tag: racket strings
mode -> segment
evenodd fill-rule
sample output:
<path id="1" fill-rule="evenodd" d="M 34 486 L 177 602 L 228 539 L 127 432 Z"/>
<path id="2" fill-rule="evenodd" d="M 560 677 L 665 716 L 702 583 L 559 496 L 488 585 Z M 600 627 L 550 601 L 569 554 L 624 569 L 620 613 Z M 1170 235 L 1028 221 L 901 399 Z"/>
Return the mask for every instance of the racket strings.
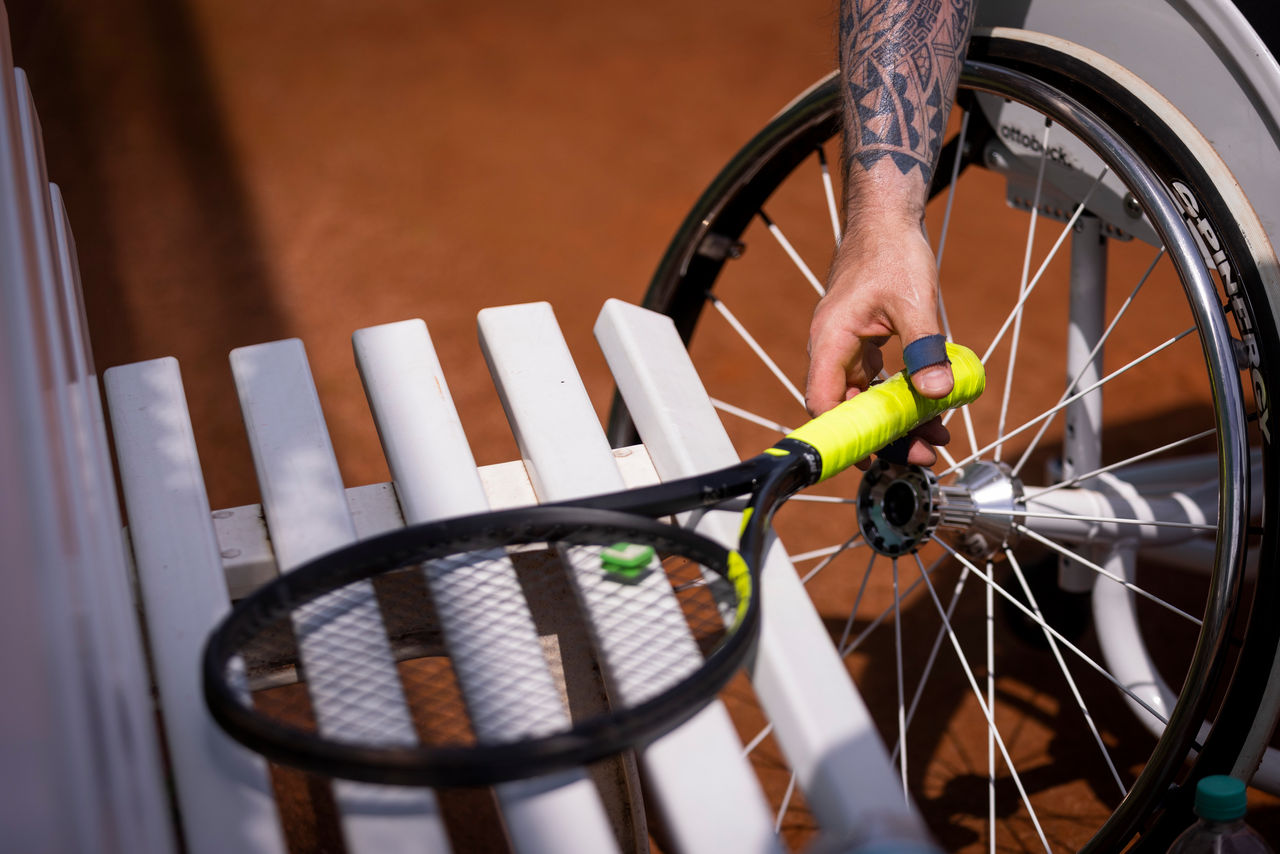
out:
<path id="1" fill-rule="evenodd" d="M 250 692 L 246 699 L 260 716 L 281 727 L 340 742 L 369 747 L 449 746 L 472 744 L 476 741 L 468 716 L 458 713 L 461 694 L 434 610 L 420 572 L 398 572 L 373 579 L 377 609 L 362 606 L 367 582 L 339 589 L 310 604 L 265 623 L 240 649 Z"/>
<path id="2" fill-rule="evenodd" d="M 719 574 L 705 572 L 700 564 L 677 554 L 664 559 L 663 567 L 702 656 L 709 655 L 723 640 L 734 617 L 736 598 L 732 585 Z"/>
<path id="3" fill-rule="evenodd" d="M 681 541 L 607 528 L 554 539 L 438 554 L 424 564 L 390 570 L 324 593 L 288 612 L 242 618 L 231 634 L 238 639 L 221 677 L 248 688 L 239 695 L 262 732 L 287 732 L 295 750 L 299 735 L 314 742 L 350 746 L 370 753 L 365 764 L 376 767 L 380 755 L 402 764 L 405 754 L 434 748 L 463 749 L 512 745 L 589 731 L 698 678 L 699 672 L 732 635 L 737 606 L 715 560 L 681 553 Z M 619 571 L 608 556 L 620 546 L 648 551 L 644 564 Z M 602 755 L 632 746 L 633 739 L 610 746 Z"/>

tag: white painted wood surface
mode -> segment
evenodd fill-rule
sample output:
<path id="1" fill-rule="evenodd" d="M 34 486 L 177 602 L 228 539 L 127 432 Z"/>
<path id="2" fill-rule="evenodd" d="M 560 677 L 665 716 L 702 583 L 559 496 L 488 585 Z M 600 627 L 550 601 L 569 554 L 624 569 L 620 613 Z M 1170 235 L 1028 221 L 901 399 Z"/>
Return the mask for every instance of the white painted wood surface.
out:
<path id="1" fill-rule="evenodd" d="M 151 652 L 173 776 L 178 812 L 187 850 L 195 854 L 234 852 L 283 852 L 285 845 L 264 759 L 222 734 L 203 702 L 199 665 L 204 639 L 230 608 L 227 586 L 177 361 L 166 358 L 111 368 L 104 375 L 123 492 L 130 521 L 129 534 L 149 636 L 154 640 Z"/>
<path id="2" fill-rule="evenodd" d="M 541 501 L 561 500 L 620 489 L 625 485 L 548 303 L 486 309 L 480 313 L 481 344 L 537 494 Z M 723 705 L 716 700 L 680 728 L 650 744 L 640 754 L 658 808 L 679 850 L 691 852 L 780 850 L 767 805 Z M 608 635 L 597 630 L 603 663 L 620 691 L 644 691 L 643 675 L 651 664 L 644 649 L 636 652 L 608 646 Z M 591 580 L 600 578 L 598 564 L 574 574 L 592 617 L 601 625 L 623 613 L 628 604 L 618 596 L 607 602 L 607 613 L 597 613 L 593 608 Z M 678 612 L 665 629 L 657 625 L 662 613 L 646 612 L 644 619 L 653 624 L 654 640 L 663 639 L 663 633 L 689 632 Z M 671 593 L 667 612 L 679 609 Z M 689 636 L 687 654 L 698 655 Z M 666 580 L 655 575 L 649 578 L 666 586 Z"/>
<path id="3" fill-rule="evenodd" d="M 759 649 L 751 676 L 757 693 L 811 808 L 825 831 L 840 836 L 879 826 L 894 834 L 912 834 L 928 839 L 919 817 L 903 797 L 901 784 L 867 711 L 784 550 L 775 542 L 767 555 L 762 581 L 763 622 Z M 611 298 L 601 312 L 594 331 L 657 471 L 664 480 L 694 475 L 733 464 L 739 459 L 669 318 Z M 698 529 L 727 544 L 737 542 L 739 520 L 737 512 L 708 513 Z"/>
<path id="4" fill-rule="evenodd" d="M 60 388 L 54 363 L 57 343 L 48 341 L 43 316 L 44 299 L 41 254 L 48 251 L 38 243 L 17 92 L 4 17 L 0 15 L 0 283 L 0 399 L 0 479 L 9 497 L 0 516 L 0 541 L 4 542 L 5 594 L 0 605 L 0 638 L 6 650 L 23 650 L 2 659 L 6 687 L 25 702 L 0 704 L 0 767 L 4 773 L 0 820 L 12 843 L 35 850 L 63 850 L 90 845 L 99 833 L 119 842 L 104 821 L 90 750 L 95 749 L 93 711 L 85 705 L 89 689 L 77 667 L 80 638 L 65 628 L 74 624 L 75 607 L 65 592 L 76 553 L 69 531 L 71 510 L 60 448 L 57 400 L 45 392 Z"/>
<path id="5" fill-rule="evenodd" d="M 455 515 L 485 512 L 491 508 L 425 324 L 419 319 L 360 330 L 352 337 L 355 356 L 407 525 Z M 568 716 L 545 660 L 535 624 L 510 559 L 500 553 L 483 565 L 455 571 L 438 563 L 424 567 L 447 646 L 479 740 L 498 743 L 530 735 L 528 722 L 544 722 L 567 729 Z M 512 846 L 522 854 L 576 852 L 605 854 L 619 849 L 598 790 L 583 770 L 577 769 L 540 779 L 507 783 L 495 787 Z"/>
<path id="6" fill-rule="evenodd" d="M 278 565 L 283 573 L 318 555 L 356 540 L 356 532 L 302 343 L 294 339 L 232 350 L 231 362 L 262 495 L 262 505 Z M 294 614 L 294 628 L 318 725 L 322 731 L 358 738 L 365 731 L 401 744 L 417 742 L 371 583 L 361 582 L 324 596 Z M 449 845 L 434 795 L 427 789 L 380 787 L 343 781 L 333 785 L 348 846 L 353 852 L 446 851 Z M 347 690 L 357 672 L 365 690 L 356 695 Z"/>
<path id="7" fill-rule="evenodd" d="M 20 850 L 171 850 L 174 844 L 137 623 L 131 605 L 112 476 L 101 452 L 106 442 L 93 369 L 89 358 L 72 265 L 62 263 L 71 251 L 60 202 L 46 175 L 39 124 L 23 72 L 13 69 L 6 22 L 0 8 L 0 340 L 0 477 L 6 506 L 0 523 L 5 585 L 0 602 L 0 642 L 7 651 L 0 674 L 11 699 L 0 712 L 0 816 L 5 846 Z"/>
<path id="8" fill-rule="evenodd" d="M 133 536 L 151 634 L 188 641 L 161 645 L 157 663 L 163 713 L 179 723 L 171 732 L 179 810 L 190 849 L 217 851 L 229 837 L 235 850 L 277 851 L 280 828 L 265 787 L 262 763 L 214 730 L 191 683 L 196 671 L 187 665 L 228 600 L 224 578 L 251 559 L 259 576 L 287 569 L 334 547 L 404 523 L 606 491 L 732 463 L 733 452 L 667 319 L 611 302 L 596 329 L 648 445 L 610 451 L 547 305 L 489 309 L 481 315 L 482 344 L 525 460 L 476 469 L 424 325 L 416 321 L 359 331 L 354 338 L 357 359 L 396 483 L 343 489 L 300 342 L 286 341 L 237 350 L 231 358 L 263 494 L 263 503 L 209 514 L 175 363 L 167 359 L 111 370 L 107 379 L 129 512 L 147 520 Z M 838 835 L 865 831 L 868 821 L 900 830 L 916 821 L 900 800 L 881 746 L 793 570 L 779 551 L 771 553 L 763 590 L 770 603 L 761 650 L 752 677 L 822 827 Z M 777 850 L 770 812 L 722 705 L 715 702 L 685 726 L 645 748 L 640 757 L 675 848 L 682 851 Z M 614 837 L 590 780 L 575 773 L 497 788 L 504 818 L 517 851 L 613 850 Z M 447 838 L 430 792 L 341 783 L 334 787 L 351 850 L 447 850 Z M 476 617 L 494 604 L 451 600 L 447 574 L 428 575 L 452 651 L 495 644 Z M 502 657 L 527 657 L 532 677 L 521 695 L 548 694 L 546 668 L 531 624 L 525 638 Z M 360 637 L 373 640 L 368 656 L 393 667 L 375 603 L 369 596 Z M 602 655 L 621 686 L 642 669 L 616 649 Z M 711 515 L 703 524 L 717 537 L 736 536 L 735 514 Z M 323 631 L 307 663 L 312 675 L 327 666 Z M 491 710 L 495 738 L 512 722 L 501 704 Z M 332 718 L 339 727 L 369 711 L 342 709 Z M 397 686 L 381 702 L 404 707 Z M 173 573 L 174 565 L 204 571 L 194 575 Z M 190 802 L 203 785 L 217 793 Z"/>

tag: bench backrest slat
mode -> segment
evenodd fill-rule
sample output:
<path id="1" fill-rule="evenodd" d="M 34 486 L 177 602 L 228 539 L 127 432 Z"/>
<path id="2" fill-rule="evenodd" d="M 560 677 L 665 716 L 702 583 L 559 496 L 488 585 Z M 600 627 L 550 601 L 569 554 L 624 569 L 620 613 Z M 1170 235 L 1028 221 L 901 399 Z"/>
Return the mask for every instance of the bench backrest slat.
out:
<path id="1" fill-rule="evenodd" d="M 313 557 L 356 540 L 356 532 L 303 346 L 297 339 L 241 347 L 231 352 L 231 363 L 258 478 L 264 513 L 281 573 Z M 293 622 L 313 710 L 320 730 L 359 738 L 362 727 L 376 721 L 380 736 L 411 744 L 417 740 L 371 582 L 358 582 L 320 598 L 295 613 Z M 436 800 L 431 790 L 382 787 L 343 781 L 333 785 L 346 841 L 353 853 L 450 849 Z M 362 684 L 362 692 L 349 691 L 351 684 Z"/>
<path id="2" fill-rule="evenodd" d="M 226 737 L 213 721 L 204 705 L 198 664 L 205 636 L 230 607 L 228 592 L 177 360 L 165 358 L 110 368 L 104 376 L 125 503 L 130 520 L 129 533 L 149 637 L 153 639 L 152 657 L 185 846 L 193 854 L 239 851 L 267 854 L 286 850 L 264 759 Z"/>
<path id="3" fill-rule="evenodd" d="M 920 821 L 903 796 L 901 784 L 859 693 L 855 690 L 822 622 L 784 550 L 776 542 L 767 555 L 762 581 L 763 621 L 760 644 L 751 675 L 753 685 L 808 802 L 824 830 L 838 835 L 855 832 L 870 817 L 891 818 L 890 825 L 910 827 Z M 608 300 L 597 321 L 596 334 L 646 448 L 664 479 L 685 477 L 735 463 L 738 458 L 670 318 L 618 300 Z M 739 522 L 736 514 L 722 511 L 706 514 L 698 529 L 723 542 L 736 543 Z"/>
<path id="4" fill-rule="evenodd" d="M 481 344 L 540 501 L 554 501 L 620 489 L 625 485 L 549 305 L 538 303 L 482 310 L 480 314 Z M 778 848 L 767 804 L 723 705 L 716 700 L 684 725 L 645 747 L 639 758 L 655 785 L 651 789 L 680 851 L 770 851 Z M 698 655 L 665 577 L 656 572 L 630 588 L 635 592 L 634 607 L 645 609 L 637 624 L 649 624 L 655 641 L 669 642 L 687 658 L 664 663 L 666 668 L 689 667 L 689 657 Z M 627 648 L 607 632 L 595 632 L 602 664 L 619 692 L 643 691 L 656 644 L 640 649 Z M 602 583 L 599 564 L 574 565 L 571 572 L 587 610 L 598 626 L 620 618 L 629 604 L 613 582 Z M 649 585 L 666 586 L 666 598 L 653 598 Z"/>
<path id="5" fill-rule="evenodd" d="M 360 330 L 353 337 L 356 360 L 407 524 L 489 510 L 483 486 L 425 324 L 419 319 Z M 459 569 L 430 565 L 424 569 L 446 644 L 478 738 L 494 742 L 519 737 L 533 725 L 565 727 L 569 718 L 545 660 L 534 621 L 510 558 L 497 553 L 489 562 Z M 618 848 L 597 789 L 582 769 L 557 774 L 555 779 L 508 783 L 495 787 L 513 847 L 522 852 L 609 852 Z"/>
<path id="6" fill-rule="evenodd" d="M 73 267 L 63 262 L 72 253 L 59 198 L 47 179 L 39 124 L 23 72 L 13 69 L 6 20 L 0 7 L 0 402 L 0 476 L 5 501 L 0 540 L 3 544 L 5 589 L 0 605 L 6 655 L 1 675 L 9 695 L 23 701 L 6 703 L 0 715 L 0 765 L 6 777 L 0 816 L 7 844 L 21 850 L 171 850 L 174 842 L 148 691 L 140 636 L 131 603 L 111 470 L 104 457 L 103 422 L 85 338 Z"/>

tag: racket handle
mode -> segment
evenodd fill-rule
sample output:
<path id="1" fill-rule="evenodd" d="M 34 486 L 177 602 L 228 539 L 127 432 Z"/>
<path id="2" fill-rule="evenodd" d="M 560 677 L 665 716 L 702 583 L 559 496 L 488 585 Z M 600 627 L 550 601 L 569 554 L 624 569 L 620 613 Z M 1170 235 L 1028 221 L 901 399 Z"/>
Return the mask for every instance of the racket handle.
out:
<path id="1" fill-rule="evenodd" d="M 817 450 L 823 461 L 818 482 L 835 475 L 929 420 L 951 408 L 967 404 L 977 399 L 985 389 L 985 375 L 982 363 L 971 349 L 948 341 L 946 347 L 954 379 L 954 389 L 945 398 L 935 400 L 921 396 L 911 385 L 905 373 L 899 373 L 851 398 L 792 432 L 785 438 L 802 441 Z"/>

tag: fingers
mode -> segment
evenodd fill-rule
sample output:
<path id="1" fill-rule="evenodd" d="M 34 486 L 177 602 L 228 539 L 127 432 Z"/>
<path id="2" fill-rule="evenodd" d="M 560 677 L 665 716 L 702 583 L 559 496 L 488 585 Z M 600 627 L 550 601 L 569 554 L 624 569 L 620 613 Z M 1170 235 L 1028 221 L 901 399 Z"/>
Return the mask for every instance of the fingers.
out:
<path id="1" fill-rule="evenodd" d="M 906 436 L 885 447 L 876 455 L 882 460 L 900 465 L 915 465 L 925 467 L 932 466 L 937 460 L 937 454 L 933 445 L 917 437 L 911 436 Z"/>
<path id="2" fill-rule="evenodd" d="M 906 436 L 890 444 L 877 453 L 878 457 L 892 463 L 917 465 L 926 467 L 931 466 L 938 460 L 935 446 L 948 444 L 951 437 L 948 429 L 942 424 L 940 419 L 935 418 L 918 427 Z M 865 470 L 866 466 L 860 466 Z"/>
<path id="3" fill-rule="evenodd" d="M 913 439 L 909 448 L 906 461 L 910 464 L 925 467 L 931 467 L 937 460 L 937 452 L 933 446 L 919 439 Z"/>
<path id="4" fill-rule="evenodd" d="M 850 389 L 845 363 L 856 358 L 860 363 L 860 355 L 854 347 L 831 348 L 820 345 L 811 345 L 811 356 L 805 392 L 805 405 L 810 415 L 816 416 L 834 407 L 846 398 Z M 857 343 L 855 338 L 850 344 Z"/>
<path id="5" fill-rule="evenodd" d="M 942 424 L 940 419 L 936 418 L 913 430 L 909 435 L 911 441 L 907 455 L 907 462 L 911 464 L 928 467 L 933 465 L 937 460 L 936 447 L 948 444 L 951 438 L 949 430 Z"/>
<path id="6" fill-rule="evenodd" d="M 951 435 L 947 427 L 943 425 L 940 418 L 934 418 L 918 427 L 909 434 L 936 446 L 945 445 L 950 442 Z"/>
<path id="7" fill-rule="evenodd" d="M 816 416 L 830 409 L 866 388 L 883 367 L 883 358 L 876 340 L 860 337 L 846 332 L 838 327 L 815 325 L 815 331 L 810 340 L 810 360 L 805 393 L 805 405 L 811 415 Z"/>

